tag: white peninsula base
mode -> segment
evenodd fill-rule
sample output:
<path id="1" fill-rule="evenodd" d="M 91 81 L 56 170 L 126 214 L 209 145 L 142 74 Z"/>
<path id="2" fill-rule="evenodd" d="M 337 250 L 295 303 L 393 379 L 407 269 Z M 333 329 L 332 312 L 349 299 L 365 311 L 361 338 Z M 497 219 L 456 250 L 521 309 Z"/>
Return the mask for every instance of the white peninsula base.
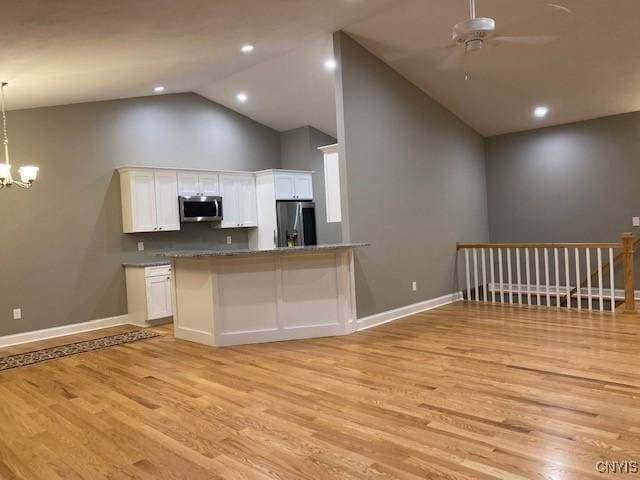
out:
<path id="1" fill-rule="evenodd" d="M 354 332 L 356 324 L 356 311 L 354 287 L 353 252 L 354 245 L 336 245 L 293 249 L 279 249 L 267 251 L 197 252 L 171 254 L 174 274 L 174 315 L 175 337 L 212 346 L 224 346 L 340 335 Z"/>

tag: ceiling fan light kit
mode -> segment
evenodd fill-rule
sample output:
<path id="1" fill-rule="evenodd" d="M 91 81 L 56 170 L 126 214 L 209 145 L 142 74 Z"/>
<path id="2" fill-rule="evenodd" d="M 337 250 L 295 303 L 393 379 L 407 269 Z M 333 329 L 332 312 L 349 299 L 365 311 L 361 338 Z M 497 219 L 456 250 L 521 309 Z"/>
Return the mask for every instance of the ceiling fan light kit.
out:
<path id="1" fill-rule="evenodd" d="M 452 37 L 454 41 L 465 46 L 466 51 L 476 50 L 482 48 L 483 42 L 491 36 L 495 31 L 495 20 L 491 18 L 481 17 L 477 18 L 473 18 L 460 22 L 453 27 L 453 33 Z"/>

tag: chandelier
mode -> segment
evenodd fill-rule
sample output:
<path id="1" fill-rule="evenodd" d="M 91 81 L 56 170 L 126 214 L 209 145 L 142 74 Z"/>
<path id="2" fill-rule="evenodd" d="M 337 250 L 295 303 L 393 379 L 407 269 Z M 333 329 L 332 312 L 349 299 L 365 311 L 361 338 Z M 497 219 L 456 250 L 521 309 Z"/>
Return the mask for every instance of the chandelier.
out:
<path id="1" fill-rule="evenodd" d="M 3 81 L 0 86 L 1 96 L 1 110 L 3 126 L 3 138 L 5 162 L 0 164 L 0 189 L 14 185 L 24 188 L 30 188 L 36 180 L 39 168 L 35 166 L 21 166 L 18 171 L 21 181 L 14 180 L 11 173 L 11 169 L 8 146 L 7 126 L 5 108 L 5 95 L 4 90 L 7 83 Z"/>

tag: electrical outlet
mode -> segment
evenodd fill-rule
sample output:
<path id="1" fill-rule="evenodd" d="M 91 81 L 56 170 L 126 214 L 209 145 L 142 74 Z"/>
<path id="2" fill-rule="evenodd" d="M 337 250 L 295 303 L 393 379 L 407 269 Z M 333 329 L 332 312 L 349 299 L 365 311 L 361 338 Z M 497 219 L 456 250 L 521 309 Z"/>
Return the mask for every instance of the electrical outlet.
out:
<path id="1" fill-rule="evenodd" d="M 138 251 L 144 251 L 144 242 L 138 242 L 137 248 L 138 246 Z"/>
<path id="2" fill-rule="evenodd" d="M 412 291 L 415 292 L 417 291 L 417 283 L 418 282 L 414 281 L 412 283 Z"/>
<path id="3" fill-rule="evenodd" d="M 635 228 L 636 227 L 640 226 L 640 217 L 632 217 L 632 224 Z"/>
<path id="4" fill-rule="evenodd" d="M 20 320 L 22 317 L 22 313 L 20 308 L 15 308 L 17 309 L 13 309 L 13 319 L 16 320 Z"/>
<path id="5" fill-rule="evenodd" d="M 231 236 L 227 236 L 226 239 L 227 244 L 230 244 L 228 245 L 232 244 L 232 238 Z"/>

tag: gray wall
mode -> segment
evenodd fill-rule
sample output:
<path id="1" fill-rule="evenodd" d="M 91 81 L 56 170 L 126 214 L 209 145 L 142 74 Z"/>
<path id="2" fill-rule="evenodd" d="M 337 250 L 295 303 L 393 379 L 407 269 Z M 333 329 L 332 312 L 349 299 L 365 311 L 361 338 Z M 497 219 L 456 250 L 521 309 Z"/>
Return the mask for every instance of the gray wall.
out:
<path id="1" fill-rule="evenodd" d="M 490 234 L 492 242 L 594 242 L 618 240 L 622 232 L 631 231 L 638 235 L 640 231 L 631 225 L 631 217 L 640 215 L 640 112 L 636 112 L 559 126 L 486 138 L 486 151 Z"/>
<path id="2" fill-rule="evenodd" d="M 29 192 L 16 188 L 0 192 L 0 217 L 3 223 L 0 238 L 0 335 L 4 335 L 119 315 L 126 313 L 126 296 L 122 261 L 137 256 L 137 241 L 144 241 L 147 250 L 166 248 L 195 248 L 224 243 L 226 235 L 231 235 L 235 244 L 247 244 L 246 232 L 239 230 L 216 231 L 205 225 L 190 225 L 181 232 L 122 235 L 119 178 L 114 169 L 119 165 L 128 164 L 245 170 L 280 168 L 280 133 L 194 94 L 178 94 L 16 111 L 8 113 L 11 153 L 14 166 L 32 163 L 42 167 L 39 182 Z M 12 321 L 11 310 L 17 307 L 23 308 L 23 320 Z"/>
<path id="3" fill-rule="evenodd" d="M 281 135 L 282 167 L 286 169 L 311 170 L 315 172 L 313 176 L 313 187 L 316 206 L 316 218 L 318 242 L 322 244 L 331 243 L 340 243 L 342 236 L 342 228 L 341 223 L 326 223 L 326 206 L 324 172 L 324 156 L 318 147 L 337 143 L 336 139 L 310 126 L 306 126 L 280 133 Z"/>
<path id="4" fill-rule="evenodd" d="M 338 32 L 334 37 L 334 50 L 340 65 L 337 74 L 338 139 L 342 146 L 343 195 L 349 221 L 343 228 L 344 237 L 357 242 L 371 242 L 373 246 L 357 250 L 356 258 L 356 281 L 358 317 L 364 316 L 448 294 L 457 289 L 455 274 L 456 241 L 488 241 L 484 148 L 482 137 L 444 108 L 345 34 Z M 411 292 L 411 281 L 418 281 L 418 292 Z"/>

